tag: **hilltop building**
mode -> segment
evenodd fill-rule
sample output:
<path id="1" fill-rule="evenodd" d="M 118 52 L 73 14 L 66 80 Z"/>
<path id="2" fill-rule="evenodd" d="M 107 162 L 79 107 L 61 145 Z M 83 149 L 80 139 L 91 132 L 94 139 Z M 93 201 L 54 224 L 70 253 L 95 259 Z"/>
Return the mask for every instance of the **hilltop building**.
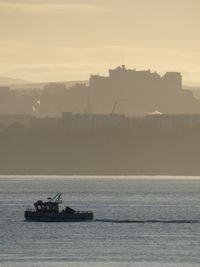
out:
<path id="1" fill-rule="evenodd" d="M 91 94 L 92 103 L 96 108 L 98 113 L 107 111 L 116 100 L 118 103 L 118 112 L 128 115 L 144 115 L 155 110 L 159 110 L 163 113 L 169 114 L 178 113 L 200 113 L 200 103 L 193 96 L 191 91 L 182 89 L 182 75 L 178 72 L 168 72 L 162 76 L 155 72 L 151 72 L 150 70 L 138 71 L 134 69 L 126 69 L 124 65 L 123 65 L 113 69 L 109 69 L 109 76 L 91 75 L 89 82 L 89 87 L 92 93 Z"/>

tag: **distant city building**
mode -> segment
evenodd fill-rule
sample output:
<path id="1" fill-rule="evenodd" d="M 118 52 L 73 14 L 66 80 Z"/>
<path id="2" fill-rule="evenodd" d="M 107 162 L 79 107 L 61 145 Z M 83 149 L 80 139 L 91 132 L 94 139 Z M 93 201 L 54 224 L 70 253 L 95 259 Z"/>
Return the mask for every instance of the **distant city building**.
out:
<path id="1" fill-rule="evenodd" d="M 119 85 L 123 85 L 125 87 L 129 86 L 134 90 L 140 89 L 141 90 L 142 88 L 148 91 L 155 90 L 162 90 L 166 89 L 168 90 L 180 92 L 182 89 L 182 78 L 180 72 L 168 72 L 162 76 L 155 72 L 151 72 L 150 70 L 138 71 L 134 69 L 126 69 L 124 64 L 114 69 L 109 69 L 109 76 L 105 77 L 97 75 L 91 75 L 89 83 L 90 87 L 106 87 L 114 85 L 118 87 Z"/>
<path id="2" fill-rule="evenodd" d="M 66 90 L 66 87 L 64 83 L 60 82 L 51 82 L 53 83 L 49 83 L 44 86 L 44 91 L 49 94 L 54 94 L 60 91 L 62 91 Z"/>

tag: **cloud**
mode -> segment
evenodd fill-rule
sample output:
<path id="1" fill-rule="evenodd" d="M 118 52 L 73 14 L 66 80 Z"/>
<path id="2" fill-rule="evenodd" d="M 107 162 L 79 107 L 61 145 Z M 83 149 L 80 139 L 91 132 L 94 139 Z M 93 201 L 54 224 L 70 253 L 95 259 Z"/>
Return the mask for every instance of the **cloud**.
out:
<path id="1" fill-rule="evenodd" d="M 95 15 L 99 13 L 109 12 L 110 10 L 102 8 L 98 6 L 90 4 L 66 4 L 62 3 L 58 4 L 35 4 L 15 3 L 7 3 L 3 1 L 0 1 L 0 13 L 20 13 L 41 14 L 88 14 L 95 14 Z"/>
<path id="2" fill-rule="evenodd" d="M 191 81 L 200 83 L 199 75 L 200 71 L 199 63 L 200 59 L 200 53 L 197 51 L 174 50 L 153 48 L 138 47 L 122 45 L 118 46 L 114 45 L 106 46 L 79 48 L 80 47 L 57 46 L 52 44 L 47 47 L 39 46 L 31 44 L 18 40 L 0 41 L 0 55 L 1 61 L 0 72 L 0 76 L 8 76 L 18 78 L 23 78 L 28 80 L 45 81 L 53 79 L 56 80 L 62 80 L 85 79 L 89 78 L 90 74 L 96 74 L 107 75 L 108 68 L 114 68 L 119 65 L 126 64 L 128 68 L 145 69 L 150 69 L 153 71 L 159 71 L 161 74 L 167 71 L 178 71 L 182 72 L 184 81 L 191 82 Z"/>
<path id="3" fill-rule="evenodd" d="M 80 80 L 84 80 L 89 79 L 90 75 L 96 71 L 100 67 L 97 65 L 88 63 L 70 64 L 56 63 L 58 64 L 50 63 L 43 64 L 14 64 L 16 65 L 8 64 L 1 67 L 0 65 L 0 76 L 10 77 L 15 78 L 26 77 L 26 80 L 29 80 L 37 82 L 39 81 L 44 82 L 51 81 L 55 81 Z M 107 70 L 108 66 L 104 66 L 103 70 Z"/>
<path id="4" fill-rule="evenodd" d="M 54 54 L 55 58 L 62 58 L 65 60 L 69 59 L 74 61 L 84 61 L 94 63 L 108 63 L 112 65 L 123 64 L 127 64 L 133 67 L 140 68 L 152 68 L 156 70 L 165 71 L 188 71 L 186 70 L 199 71 L 200 69 L 199 65 L 200 57 L 200 52 L 198 51 L 174 50 L 157 48 L 139 47 L 135 46 L 117 45 L 111 45 L 109 46 L 105 46 L 82 48 L 71 48 L 62 46 L 52 48 L 52 54 Z"/>

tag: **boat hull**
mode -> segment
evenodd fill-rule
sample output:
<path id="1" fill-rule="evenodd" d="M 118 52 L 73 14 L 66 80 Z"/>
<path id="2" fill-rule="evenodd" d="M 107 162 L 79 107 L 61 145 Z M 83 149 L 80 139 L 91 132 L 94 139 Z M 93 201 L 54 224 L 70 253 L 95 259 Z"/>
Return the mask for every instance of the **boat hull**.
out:
<path id="1" fill-rule="evenodd" d="M 94 217 L 93 212 L 76 212 L 72 214 L 66 213 L 61 213 L 63 212 L 57 213 L 49 213 L 30 211 L 25 211 L 25 215 L 24 213 L 25 219 L 26 221 L 30 221 L 47 222 L 73 222 L 88 221 L 92 221 Z"/>

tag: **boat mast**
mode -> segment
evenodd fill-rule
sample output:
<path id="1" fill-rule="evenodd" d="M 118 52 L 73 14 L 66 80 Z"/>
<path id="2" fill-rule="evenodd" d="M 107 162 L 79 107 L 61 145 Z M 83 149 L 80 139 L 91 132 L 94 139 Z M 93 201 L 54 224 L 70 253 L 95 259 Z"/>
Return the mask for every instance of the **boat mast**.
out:
<path id="1" fill-rule="evenodd" d="M 62 203 L 62 196 L 61 198 L 62 193 L 58 193 L 53 197 L 54 198 L 48 197 L 48 202 L 55 203 L 59 204 Z"/>

